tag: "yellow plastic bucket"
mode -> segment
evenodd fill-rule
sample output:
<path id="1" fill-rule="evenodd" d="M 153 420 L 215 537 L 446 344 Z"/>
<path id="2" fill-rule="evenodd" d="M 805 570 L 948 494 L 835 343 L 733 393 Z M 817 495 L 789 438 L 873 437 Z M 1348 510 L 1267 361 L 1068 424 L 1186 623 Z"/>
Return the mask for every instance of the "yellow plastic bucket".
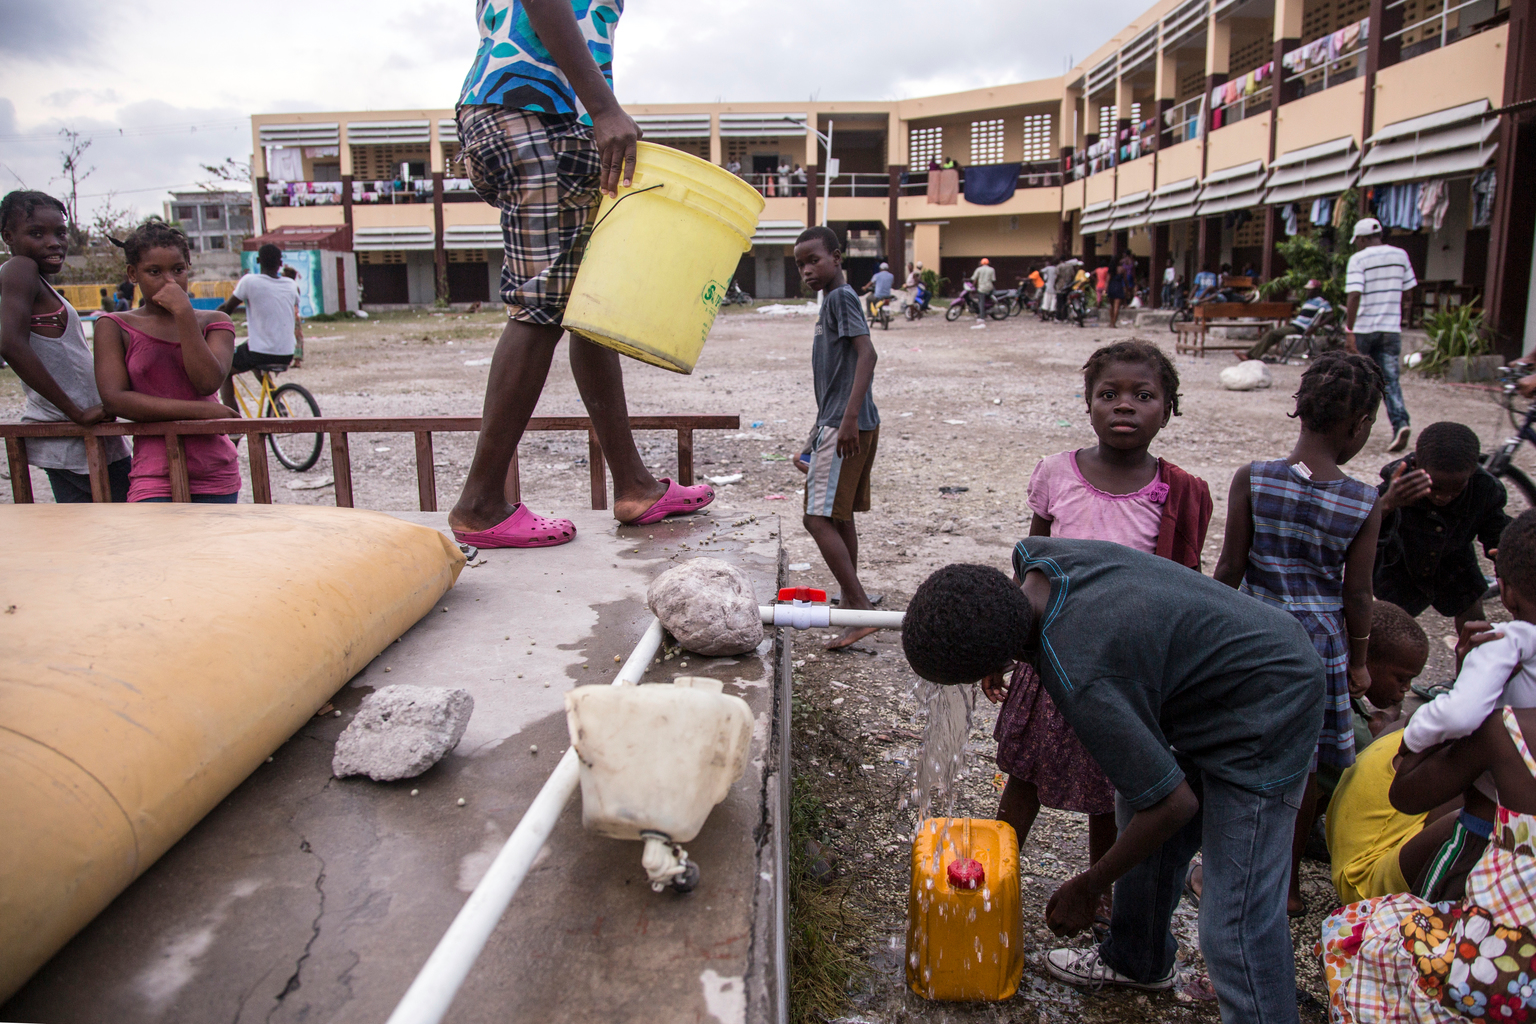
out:
<path id="1" fill-rule="evenodd" d="M 633 358 L 684 374 L 692 372 L 742 254 L 748 250 L 765 199 L 741 178 L 705 161 L 671 148 L 641 142 L 632 186 L 601 202 L 562 324 L 568 330 Z"/>

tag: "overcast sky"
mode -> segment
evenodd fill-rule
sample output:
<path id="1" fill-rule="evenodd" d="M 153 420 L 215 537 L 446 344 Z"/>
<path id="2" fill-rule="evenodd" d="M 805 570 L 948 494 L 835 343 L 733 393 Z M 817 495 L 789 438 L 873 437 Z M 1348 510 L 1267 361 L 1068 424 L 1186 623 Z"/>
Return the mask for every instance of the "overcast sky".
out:
<path id="1" fill-rule="evenodd" d="M 0 191 L 24 185 L 61 194 L 57 131 L 66 125 L 93 140 L 82 164 L 95 169 L 79 189 L 84 217 L 108 200 L 143 213 L 159 212 L 168 187 L 187 187 L 208 179 L 198 165 L 250 156 L 249 114 L 267 112 L 452 107 L 477 43 L 472 0 L 335 0 L 279 5 L 213 0 L 174 0 L 141 8 L 106 8 L 97 0 L 0 0 Z M 630 0 L 616 36 L 616 90 L 624 102 L 880 100 L 932 94 L 1056 75 L 1122 29 L 1150 0 L 1079 0 L 1075 3 L 887 0 L 883 3 L 794 0 L 750 4 L 737 0 Z"/>

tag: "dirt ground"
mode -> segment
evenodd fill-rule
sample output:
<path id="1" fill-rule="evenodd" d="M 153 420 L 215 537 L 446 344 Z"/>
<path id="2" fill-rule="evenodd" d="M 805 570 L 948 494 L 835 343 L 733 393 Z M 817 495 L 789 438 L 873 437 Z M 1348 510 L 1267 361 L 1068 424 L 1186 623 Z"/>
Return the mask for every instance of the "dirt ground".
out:
<path id="1" fill-rule="evenodd" d="M 1137 335 L 1133 329 L 1048 327 L 1026 317 L 974 328 L 933 317 L 875 332 L 880 359 L 873 385 L 883 424 L 874 478 L 874 509 L 859 517 L 862 579 L 898 610 L 928 572 L 953 561 L 980 562 L 1007 569 L 1013 542 L 1027 530 L 1026 484 L 1039 457 L 1093 443 L 1082 397 L 1081 366 L 1096 345 Z M 1023 850 L 1026 974 L 1019 995 L 1004 1005 L 929 1004 L 905 992 L 902 969 L 911 813 L 900 808 L 923 725 L 897 635 L 881 634 L 844 652 L 826 653 L 812 632 L 795 638 L 794 781 L 820 801 L 822 842 L 860 923 L 840 938 L 870 966 L 847 1007 L 847 1021 L 1218 1020 L 1215 1004 L 1167 995 L 1087 994 L 1053 983 L 1040 965 L 1044 952 L 1060 943 L 1043 926 L 1043 906 L 1057 883 L 1086 866 L 1086 822 L 1079 816 L 1045 810 Z M 626 385 L 632 414 L 738 414 L 742 430 L 696 435 L 696 471 L 702 476 L 744 475 L 741 482 L 721 487 L 713 515 L 780 514 L 792 583 L 837 589 L 798 519 L 802 477 L 789 465 L 811 427 L 814 406 L 809 359 L 812 318 L 730 310 L 721 316 L 691 378 L 626 362 Z M 488 360 L 500 328 L 500 314 L 420 311 L 308 327 L 306 365 L 286 376 L 310 388 L 328 415 L 476 414 L 480 409 Z M 1289 413 L 1300 367 L 1274 367 L 1274 387 L 1253 393 L 1223 392 L 1215 379 L 1233 356 L 1217 352 L 1202 360 L 1179 355 L 1184 412 L 1161 433 L 1152 450 L 1209 481 L 1216 507 L 1206 547 L 1207 571 L 1219 551 L 1231 472 L 1242 462 L 1286 455 L 1297 434 Z M 588 501 L 587 439 L 576 434 L 529 434 L 521 447 L 523 494 L 537 512 L 555 514 Z M 384 509 L 416 508 L 412 440 L 398 435 L 353 435 L 352 456 L 357 506 Z M 1406 402 L 1416 425 L 1452 419 L 1471 425 L 1489 448 L 1510 430 L 1505 411 L 1486 390 L 1427 381 L 1405 377 Z M 1304 1020 L 1322 1020 L 1323 989 L 1311 951 L 1321 918 L 1336 902 L 1325 865 L 1309 861 L 1304 872 L 1310 913 L 1293 927 Z M 998 798 L 991 735 L 996 708 L 979 700 L 957 813 L 990 818 Z M 472 435 L 437 435 L 435 453 L 440 507 L 450 507 L 469 463 Z M 291 475 L 273 463 L 274 496 L 281 502 L 331 503 L 329 454 L 312 471 Z M 542 415 L 580 415 L 583 409 L 561 349 L 537 412 Z M 1422 620 L 1433 641 L 1427 679 L 1450 677 L 1449 622 L 1431 612 Z M 639 434 L 642 453 L 658 476 L 672 475 L 676 441 L 665 433 Z M 1383 413 L 1371 442 L 1350 468 L 1357 477 L 1375 482 L 1389 436 Z M 0 419 L 19 416 L 22 396 L 13 372 L 0 370 Z M 1182 961 L 1198 971 L 1194 918 L 1186 905 L 1178 918 Z M 1143 332 L 1172 352 L 1171 334 L 1160 328 Z M 46 479 L 34 471 L 37 500 L 49 500 Z M 1536 470 L 1528 448 L 1518 461 Z"/>

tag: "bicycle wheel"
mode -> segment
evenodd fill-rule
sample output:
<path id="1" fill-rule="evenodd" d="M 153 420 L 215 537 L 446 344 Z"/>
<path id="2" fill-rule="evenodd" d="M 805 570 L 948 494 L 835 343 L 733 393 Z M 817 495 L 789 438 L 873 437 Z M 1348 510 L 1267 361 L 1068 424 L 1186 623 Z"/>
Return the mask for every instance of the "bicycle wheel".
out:
<path id="1" fill-rule="evenodd" d="M 1012 299 L 995 301 L 988 311 L 988 316 L 993 319 L 999 321 L 1009 318 Z"/>
<path id="2" fill-rule="evenodd" d="M 1526 502 L 1529 508 L 1536 508 L 1536 486 L 1522 470 L 1512 465 L 1506 465 L 1498 475 L 1505 483 L 1514 485 Z"/>
<path id="3" fill-rule="evenodd" d="M 958 320 L 964 311 L 964 303 L 958 300 L 951 302 L 945 313 L 945 320 L 952 322 Z"/>
<path id="4" fill-rule="evenodd" d="M 1169 322 L 1170 326 L 1170 331 L 1175 334 L 1179 333 L 1177 324 L 1193 322 L 1193 312 L 1190 307 L 1186 306 L 1175 311 Z"/>
<path id="5" fill-rule="evenodd" d="M 322 448 L 323 436 L 318 432 L 313 434 L 303 433 L 275 433 L 268 436 L 269 444 L 274 455 L 285 468 L 297 472 L 303 472 L 313 467 L 318 459 Z M 263 415 L 287 418 L 320 417 L 320 410 L 314 397 L 302 386 L 292 383 L 285 383 L 272 392 L 270 404 Z"/>

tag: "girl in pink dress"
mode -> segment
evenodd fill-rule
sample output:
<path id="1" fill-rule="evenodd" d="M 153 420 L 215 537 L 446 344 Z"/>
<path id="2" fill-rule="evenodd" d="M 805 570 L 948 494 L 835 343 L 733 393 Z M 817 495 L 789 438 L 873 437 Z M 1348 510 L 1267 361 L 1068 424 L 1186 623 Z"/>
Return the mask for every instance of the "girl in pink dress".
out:
<path id="1" fill-rule="evenodd" d="M 1148 453 L 1150 442 L 1177 412 L 1179 379 L 1175 367 L 1154 344 L 1132 339 L 1098 349 L 1084 366 L 1084 394 L 1098 445 L 1042 458 L 1031 478 L 1027 496 L 1033 516 L 1029 535 L 1108 540 L 1175 559 L 1197 571 L 1212 508 L 1207 483 Z M 983 682 L 983 690 L 992 701 L 1004 701 L 993 736 L 998 742 L 997 765 L 1009 775 L 997 816 L 1015 827 L 1021 848 L 1042 805 L 1089 815 L 1090 860 L 1095 863 L 1116 839 L 1113 787 L 1051 700 L 1033 669 L 1020 663 L 1005 688 L 999 675 Z"/>
<path id="2" fill-rule="evenodd" d="M 219 403 L 216 394 L 229 372 L 233 356 L 234 326 L 223 312 L 194 310 L 187 292 L 190 267 L 189 245 L 183 232 L 154 220 L 135 230 L 121 246 L 125 249 L 129 277 L 146 299 L 140 308 L 123 313 L 104 313 L 95 326 L 95 375 L 106 413 L 138 422 L 232 418 L 240 413 Z M 237 501 L 240 482 L 236 449 L 226 435 L 185 435 L 181 438 L 193 502 L 230 503 Z M 172 493 L 166 442 L 162 436 L 135 437 L 128 501 L 169 501 Z"/>

